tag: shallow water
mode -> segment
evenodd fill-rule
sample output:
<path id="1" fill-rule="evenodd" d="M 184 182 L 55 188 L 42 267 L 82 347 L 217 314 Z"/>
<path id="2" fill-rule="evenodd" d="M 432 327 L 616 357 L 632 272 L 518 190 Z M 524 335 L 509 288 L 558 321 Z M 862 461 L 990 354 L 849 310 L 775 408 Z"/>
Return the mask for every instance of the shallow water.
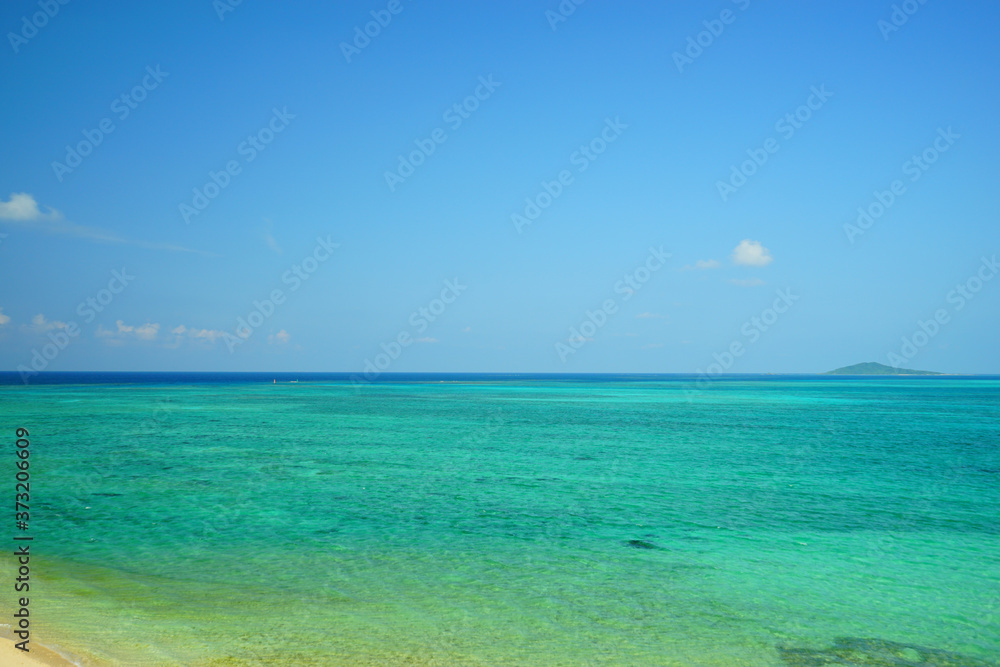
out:
<path id="1" fill-rule="evenodd" d="M 57 646 L 87 664 L 736 665 L 982 665 L 1000 661 L 1000 380 L 946 378 L 728 378 L 699 391 L 684 378 L 523 379 L 467 378 L 460 382 L 393 382 L 362 386 L 304 378 L 297 384 L 239 381 L 81 385 L 0 386 L 0 412 L 12 445 L 17 425 L 32 431 L 33 638 Z M 8 555 L 0 576 L 11 582 L 13 569 Z"/>

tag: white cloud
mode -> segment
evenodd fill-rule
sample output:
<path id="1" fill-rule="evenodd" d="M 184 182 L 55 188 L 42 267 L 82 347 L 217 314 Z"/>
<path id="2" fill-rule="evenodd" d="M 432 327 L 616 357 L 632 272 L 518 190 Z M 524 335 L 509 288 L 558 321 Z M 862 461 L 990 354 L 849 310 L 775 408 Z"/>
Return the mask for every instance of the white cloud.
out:
<path id="1" fill-rule="evenodd" d="M 749 287 L 764 285 L 766 283 L 764 281 L 758 278 L 752 278 L 748 279 L 730 279 L 729 282 L 733 284 L 738 286 Z"/>
<path id="2" fill-rule="evenodd" d="M 123 320 L 116 320 L 116 330 L 112 331 L 99 325 L 96 334 L 99 337 L 107 339 L 109 343 L 118 342 L 132 338 L 145 341 L 155 340 L 161 324 L 148 322 L 142 325 L 135 326 L 131 325 L 126 325 Z"/>
<path id="3" fill-rule="evenodd" d="M 0 219 L 19 221 L 30 221 L 44 219 L 57 219 L 62 216 L 58 211 L 49 208 L 48 213 L 43 213 L 32 195 L 25 193 L 11 193 L 9 202 L 0 201 Z"/>
<path id="4" fill-rule="evenodd" d="M 51 234 L 65 235 L 108 243 L 128 244 L 149 249 L 196 253 L 213 257 L 214 254 L 170 244 L 127 239 L 123 238 L 108 230 L 80 225 L 65 220 L 60 212 L 45 206 L 49 211 L 44 214 L 33 196 L 27 193 L 13 193 L 7 202 L 0 200 L 0 220 Z"/>
<path id="5" fill-rule="evenodd" d="M 720 262 L 711 258 L 710 260 L 698 260 L 692 265 L 686 265 L 680 269 L 682 270 L 706 270 L 718 268 L 720 266 Z"/>
<path id="6" fill-rule="evenodd" d="M 68 326 L 65 322 L 59 321 L 53 321 L 47 320 L 42 314 L 38 314 L 31 319 L 31 326 L 26 326 L 22 325 L 22 330 L 31 333 L 43 334 L 54 329 L 63 329 Z"/>
<path id="7" fill-rule="evenodd" d="M 217 338 L 221 338 L 225 332 L 220 330 L 210 330 L 202 328 L 203 329 L 189 329 L 188 333 L 191 338 L 203 340 L 207 340 L 210 342 L 214 343 Z"/>
<path id="8" fill-rule="evenodd" d="M 641 346 L 641 349 L 655 349 L 663 347 L 665 345 L 662 343 L 652 343 L 645 345 Z"/>
<path id="9" fill-rule="evenodd" d="M 101 325 L 98 325 L 96 332 L 97 337 L 104 339 L 105 343 L 111 346 L 120 346 L 124 344 L 124 340 L 115 336 L 114 332 L 105 328 Z"/>
<path id="10" fill-rule="evenodd" d="M 159 330 L 160 324 L 158 323 L 147 323 L 141 326 L 133 328 L 134 335 L 141 340 L 152 340 L 156 338 Z"/>
<path id="11" fill-rule="evenodd" d="M 666 317 L 664 315 L 648 312 L 644 312 L 634 316 L 639 319 L 663 319 Z"/>
<path id="12" fill-rule="evenodd" d="M 11 318 L 8 316 L 3 314 L 3 309 L 4 308 L 0 307 L 0 326 L 4 326 L 10 322 Z"/>
<path id="13" fill-rule="evenodd" d="M 226 332 L 219 330 L 210 330 L 202 328 L 204 329 L 189 329 L 188 334 L 193 338 L 207 340 L 214 343 L 216 339 L 222 337 Z"/>
<path id="14" fill-rule="evenodd" d="M 191 328 L 181 324 L 170 330 L 173 339 L 164 345 L 169 349 L 177 349 L 183 342 L 196 343 L 207 342 L 212 344 L 218 339 L 222 337 L 226 332 L 219 330 L 215 330 Z"/>
<path id="15" fill-rule="evenodd" d="M 277 334 L 269 335 L 268 338 L 268 342 L 271 344 L 287 344 L 290 339 L 290 334 L 288 334 L 286 330 L 282 329 Z"/>
<path id="16" fill-rule="evenodd" d="M 421 338 L 417 338 L 416 340 L 415 338 L 416 342 L 425 343 L 438 343 L 439 341 L 438 339 L 431 337 L 425 337 Z"/>
<path id="17" fill-rule="evenodd" d="M 743 239 L 732 252 L 732 260 L 736 265 L 755 266 L 761 267 L 767 265 L 773 261 L 770 251 L 761 245 L 760 241 L 753 241 L 749 239 Z"/>
<path id="18" fill-rule="evenodd" d="M 465 333 L 471 332 L 472 330 L 471 326 L 468 326 L 461 330 L 461 331 Z"/>

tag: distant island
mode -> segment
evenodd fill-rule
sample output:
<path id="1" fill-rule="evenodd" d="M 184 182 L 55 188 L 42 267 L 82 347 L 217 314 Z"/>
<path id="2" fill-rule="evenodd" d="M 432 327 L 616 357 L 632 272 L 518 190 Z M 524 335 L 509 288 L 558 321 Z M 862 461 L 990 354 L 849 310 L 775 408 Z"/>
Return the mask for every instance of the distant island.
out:
<path id="1" fill-rule="evenodd" d="M 935 372 L 892 367 L 875 362 L 866 362 L 840 368 L 830 371 L 824 374 L 859 375 L 941 375 L 942 373 Z"/>

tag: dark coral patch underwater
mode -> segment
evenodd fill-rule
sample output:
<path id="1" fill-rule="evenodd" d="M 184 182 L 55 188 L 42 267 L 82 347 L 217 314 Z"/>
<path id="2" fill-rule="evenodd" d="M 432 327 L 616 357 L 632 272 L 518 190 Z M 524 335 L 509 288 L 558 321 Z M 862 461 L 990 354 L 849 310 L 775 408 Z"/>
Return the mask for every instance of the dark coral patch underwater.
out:
<path id="1" fill-rule="evenodd" d="M 873 638 L 849 638 L 836 638 L 832 647 L 825 649 L 803 649 L 778 647 L 779 654 L 789 667 L 999 667 L 995 663 L 943 650 Z"/>

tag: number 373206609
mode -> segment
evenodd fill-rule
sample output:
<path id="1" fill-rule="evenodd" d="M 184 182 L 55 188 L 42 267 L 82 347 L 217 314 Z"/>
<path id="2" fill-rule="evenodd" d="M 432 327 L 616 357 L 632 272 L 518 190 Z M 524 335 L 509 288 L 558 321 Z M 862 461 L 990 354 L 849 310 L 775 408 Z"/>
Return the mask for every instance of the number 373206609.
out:
<path id="1" fill-rule="evenodd" d="M 19 428 L 15 431 L 17 436 L 16 445 L 17 460 L 15 464 L 17 471 L 15 475 L 16 482 L 15 493 L 15 518 L 16 526 L 22 530 L 27 530 L 29 518 L 30 483 L 29 464 L 30 451 L 29 432 L 23 428 Z"/>

